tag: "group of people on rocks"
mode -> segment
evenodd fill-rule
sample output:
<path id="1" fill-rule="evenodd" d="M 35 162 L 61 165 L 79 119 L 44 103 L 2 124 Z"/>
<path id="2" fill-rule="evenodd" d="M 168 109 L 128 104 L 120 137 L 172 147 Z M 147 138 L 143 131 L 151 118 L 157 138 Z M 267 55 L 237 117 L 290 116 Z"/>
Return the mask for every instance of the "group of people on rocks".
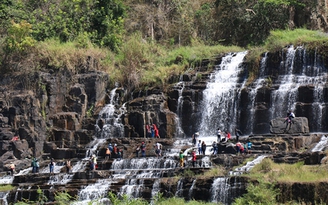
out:
<path id="1" fill-rule="evenodd" d="M 118 148 L 118 145 L 116 144 L 114 144 L 114 147 L 110 142 L 107 148 L 106 147 L 105 155 L 105 159 L 106 161 L 111 158 L 113 158 L 111 157 L 118 158 L 120 161 L 123 157 L 123 150 L 122 148 Z"/>
<path id="2" fill-rule="evenodd" d="M 139 157 L 139 152 L 141 152 L 141 157 L 146 157 L 146 144 L 143 140 L 141 143 L 141 144 L 136 146 L 135 151 L 136 157 Z M 157 142 L 153 145 L 155 153 L 158 158 L 162 156 L 162 147 L 163 147 L 161 143 Z"/>
<path id="3" fill-rule="evenodd" d="M 235 146 L 236 146 L 236 148 L 237 154 L 241 153 L 242 154 L 246 154 L 246 153 L 250 154 L 251 152 L 252 146 L 252 142 L 248 141 L 245 143 L 241 143 L 243 142 L 238 141 Z"/>
<path id="4" fill-rule="evenodd" d="M 219 127 L 217 130 L 217 141 L 213 141 L 211 151 L 212 151 L 212 155 L 216 155 L 219 154 L 219 144 L 223 143 L 224 144 L 230 140 L 231 140 L 231 135 L 226 129 L 223 133 Z M 235 147 L 237 153 L 251 153 L 252 145 L 252 144 L 249 140 L 244 142 L 244 143 L 239 140 L 240 136 L 244 134 L 237 128 L 235 128 L 235 140 L 234 140 L 236 144 Z M 197 146 L 196 144 L 197 139 L 195 139 L 199 136 L 199 132 L 197 132 L 192 135 L 192 142 L 193 146 L 197 147 L 198 153 L 198 155 L 205 155 L 205 154 L 207 147 L 205 141 L 198 140 Z"/>
<path id="5" fill-rule="evenodd" d="M 146 137 L 149 138 L 160 138 L 159 131 L 156 125 L 157 124 L 147 124 L 146 127 Z"/>

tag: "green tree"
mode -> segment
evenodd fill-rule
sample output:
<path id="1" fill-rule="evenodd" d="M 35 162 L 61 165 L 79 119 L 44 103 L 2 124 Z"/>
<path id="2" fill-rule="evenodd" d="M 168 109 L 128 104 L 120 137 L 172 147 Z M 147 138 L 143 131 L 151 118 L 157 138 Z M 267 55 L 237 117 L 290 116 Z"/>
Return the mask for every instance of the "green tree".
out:
<path id="1" fill-rule="evenodd" d="M 14 23 L 16 22 L 12 21 L 12 25 L 8 30 L 8 35 L 5 42 L 5 49 L 7 53 L 16 52 L 20 53 L 25 51 L 29 48 L 33 46 L 34 46 L 35 41 L 30 35 L 32 30 L 31 29 L 31 25 L 24 20 L 19 23 Z"/>
<path id="2" fill-rule="evenodd" d="M 126 14 L 126 9 L 124 5 L 122 0 L 99 0 L 95 2 L 94 9 L 94 13 L 91 20 L 92 24 L 90 28 L 90 32 L 95 32 L 95 42 L 99 45 L 106 46 L 114 50 L 118 50 L 119 45 L 121 45 L 124 31 L 124 18 Z"/>

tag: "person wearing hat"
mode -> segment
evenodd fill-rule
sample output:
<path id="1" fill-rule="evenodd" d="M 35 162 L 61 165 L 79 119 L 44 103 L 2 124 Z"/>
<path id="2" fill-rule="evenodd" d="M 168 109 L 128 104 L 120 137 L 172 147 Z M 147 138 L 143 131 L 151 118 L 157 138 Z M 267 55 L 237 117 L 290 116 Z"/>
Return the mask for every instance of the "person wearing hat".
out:
<path id="1" fill-rule="evenodd" d="M 180 151 L 179 157 L 180 165 L 181 168 L 184 167 L 184 156 L 183 151 Z"/>

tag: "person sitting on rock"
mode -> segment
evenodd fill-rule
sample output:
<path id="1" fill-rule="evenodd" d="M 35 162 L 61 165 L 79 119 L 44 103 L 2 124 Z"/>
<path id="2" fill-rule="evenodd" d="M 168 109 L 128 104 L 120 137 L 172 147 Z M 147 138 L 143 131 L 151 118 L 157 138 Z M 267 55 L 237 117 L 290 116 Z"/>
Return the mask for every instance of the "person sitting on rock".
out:
<path id="1" fill-rule="evenodd" d="M 242 143 L 241 142 L 237 142 L 236 145 L 237 154 L 242 153 L 244 153 L 244 147 Z"/>

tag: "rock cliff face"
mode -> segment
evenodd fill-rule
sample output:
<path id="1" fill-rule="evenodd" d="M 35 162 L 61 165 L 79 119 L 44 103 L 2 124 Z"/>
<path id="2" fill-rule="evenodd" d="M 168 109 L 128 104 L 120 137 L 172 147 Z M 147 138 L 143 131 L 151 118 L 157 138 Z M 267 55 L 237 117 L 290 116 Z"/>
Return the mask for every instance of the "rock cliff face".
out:
<path id="1" fill-rule="evenodd" d="M 108 135 L 104 137 L 142 137 L 146 135 L 145 124 L 156 124 L 159 130 L 159 135 L 163 138 L 168 138 L 189 136 L 200 129 L 202 135 L 215 135 L 217 127 L 232 132 L 236 126 L 246 134 L 256 134 L 281 133 L 281 131 L 273 130 L 277 121 L 270 120 L 285 116 L 285 111 L 293 108 L 296 115 L 301 121 L 296 123 L 288 133 L 328 132 L 327 115 L 328 90 L 325 61 L 322 57 L 301 47 L 295 48 L 291 47 L 276 53 L 270 53 L 263 55 L 257 74 L 257 78 L 250 84 L 247 77 L 251 75 L 247 64 L 241 62 L 237 69 L 230 73 L 236 73 L 234 86 L 226 93 L 213 94 L 214 100 L 208 98 L 212 91 L 209 84 L 218 84 L 226 79 L 217 82 L 213 81 L 215 76 L 225 76 L 219 72 L 226 70 L 226 57 L 222 55 L 213 60 L 205 60 L 201 62 L 197 69 L 182 75 L 179 83 L 174 83 L 165 91 L 156 88 L 144 91 L 135 91 L 130 94 L 125 93 L 124 89 L 113 89 L 109 87 L 109 77 L 106 73 L 84 70 L 79 73 L 74 73 L 70 71 L 24 73 L 5 76 L 1 79 L 0 112 L 0 120 L 1 156 L 10 151 L 18 159 L 34 156 L 40 156 L 46 153 L 52 155 L 61 150 L 65 153 L 57 157 L 75 157 L 84 152 L 85 145 L 91 141 L 94 136 Z M 107 128 L 108 118 L 101 111 L 104 106 L 110 103 L 114 104 L 114 117 L 120 117 L 123 131 L 114 133 L 103 133 Z M 208 71 L 208 65 L 216 65 L 213 72 Z M 17 142 L 11 140 L 16 134 L 21 139 Z M 231 55 L 230 62 L 238 55 Z M 219 87 L 212 90 L 224 90 Z M 214 107 L 206 107 L 212 103 Z M 209 115 L 203 115 L 209 111 Z M 272 126 L 270 131 L 270 122 Z"/>
<path id="2" fill-rule="evenodd" d="M 107 143 L 121 143 L 126 156 L 132 156 L 134 146 L 142 140 L 148 140 L 150 145 L 152 139 L 145 139 L 146 134 L 145 125 L 156 123 L 161 139 L 169 140 L 176 137 L 188 137 L 199 130 L 202 136 L 214 136 L 218 127 L 231 132 L 237 127 L 242 130 L 244 135 L 252 136 L 254 144 L 254 153 L 270 153 L 279 152 L 273 159 L 277 162 L 293 163 L 303 159 L 308 164 L 317 164 L 323 158 L 322 154 L 317 156 L 309 155 L 290 154 L 298 149 L 307 148 L 319 141 L 319 135 L 307 138 L 299 135 L 309 135 L 309 132 L 328 132 L 327 113 L 328 95 L 326 59 L 312 52 L 308 52 L 302 48 L 291 47 L 276 53 L 263 54 L 258 71 L 251 74 L 249 65 L 242 60 L 246 52 L 219 56 L 213 60 L 204 60 L 195 70 L 187 72 L 180 77 L 180 82 L 172 83 L 165 91 L 157 88 L 129 93 L 125 93 L 124 88 L 110 88 L 110 76 L 106 73 L 86 70 L 75 73 L 71 71 L 42 71 L 30 73 L 18 73 L 2 77 L 0 83 L 0 164 L 0 172 L 8 171 L 8 164 L 14 162 L 18 171 L 30 166 L 30 158 L 35 157 L 46 160 L 52 157 L 56 159 L 81 159 L 85 157 L 90 142 L 97 138 L 103 138 L 96 150 L 103 157 Z M 288 130 L 281 129 L 284 118 L 288 109 L 293 109 L 296 115 L 295 122 Z M 207 183 L 212 183 L 214 179 L 207 179 L 211 182 L 198 181 L 196 192 L 203 193 L 206 199 L 208 194 Z M 226 157 L 214 159 L 219 164 L 226 163 L 231 165 L 234 159 Z M 234 154 L 236 150 L 232 147 L 226 147 L 227 152 Z M 277 134 L 283 134 L 283 140 L 277 140 Z M 104 164 L 102 169 L 109 169 L 111 164 Z M 257 76 L 253 81 L 248 80 L 251 75 Z M 184 184 L 193 183 L 189 178 Z M 184 198 L 188 190 L 183 190 Z M 215 65 L 213 69 L 208 69 L 211 65 Z M 106 110 L 111 110 L 110 114 Z"/>

